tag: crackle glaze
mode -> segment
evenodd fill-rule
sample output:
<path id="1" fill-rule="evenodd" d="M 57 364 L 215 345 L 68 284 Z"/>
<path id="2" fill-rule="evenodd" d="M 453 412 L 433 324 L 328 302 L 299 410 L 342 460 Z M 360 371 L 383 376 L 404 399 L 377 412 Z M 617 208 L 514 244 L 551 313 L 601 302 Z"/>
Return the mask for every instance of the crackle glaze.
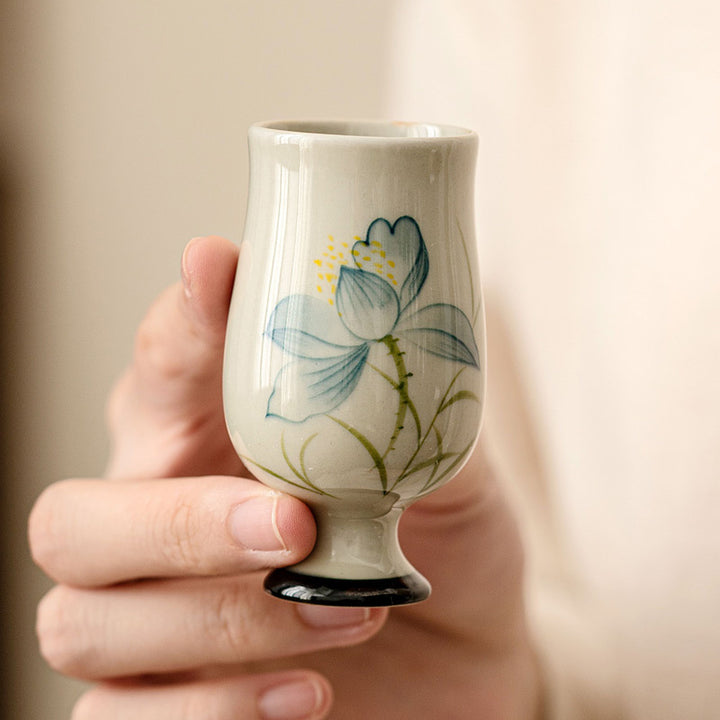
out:
<path id="1" fill-rule="evenodd" d="M 259 481 L 307 501 L 318 521 L 318 541 L 312 555 L 289 571 L 323 585 L 323 591 L 305 590 L 303 584 L 279 595 L 297 600 L 359 604 L 372 594 L 371 604 L 394 604 L 379 591 L 383 579 L 418 578 L 397 544 L 397 523 L 404 507 L 450 480 L 468 459 L 480 429 L 485 387 L 485 330 L 474 237 L 473 186 L 477 136 L 460 128 L 425 124 L 340 121 L 298 122 L 259 123 L 249 129 L 250 183 L 246 221 L 228 324 L 224 371 L 224 401 L 228 430 L 239 455 Z M 355 592 L 331 600 L 333 578 Z M 413 592 L 401 603 L 423 599 Z"/>

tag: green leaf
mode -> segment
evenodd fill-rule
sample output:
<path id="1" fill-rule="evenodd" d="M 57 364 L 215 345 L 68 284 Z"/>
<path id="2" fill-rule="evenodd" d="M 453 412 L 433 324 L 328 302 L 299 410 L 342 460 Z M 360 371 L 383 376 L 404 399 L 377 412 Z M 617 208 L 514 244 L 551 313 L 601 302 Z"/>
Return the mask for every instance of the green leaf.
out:
<path id="1" fill-rule="evenodd" d="M 434 465 L 439 465 L 444 460 L 451 457 L 455 457 L 456 453 L 443 453 L 436 455 L 429 459 L 418 463 L 408 470 L 404 477 L 407 477 L 415 473 Z"/>
<path id="2" fill-rule="evenodd" d="M 467 390 L 463 390 L 458 392 L 444 402 L 440 407 L 438 411 L 438 415 L 455 403 L 464 400 L 472 400 L 479 403 L 480 401 L 476 394 Z"/>
<path id="3" fill-rule="evenodd" d="M 357 439 L 366 450 L 372 459 L 375 466 L 378 472 L 382 489 L 385 494 L 387 491 L 387 471 L 382 456 L 368 438 L 355 428 L 336 417 L 327 414 L 327 417 L 346 430 Z"/>
<path id="4" fill-rule="evenodd" d="M 306 482 L 310 483 L 309 482 L 307 470 L 305 464 L 305 454 L 308 447 L 310 443 L 319 433 L 314 433 L 306 439 L 302 446 L 300 451 L 299 460 L 303 475 L 304 475 Z"/>
<path id="5" fill-rule="evenodd" d="M 423 493 L 438 484 L 461 463 L 473 447 L 475 440 L 473 439 L 459 454 L 458 452 L 456 458 L 432 483 L 423 488 Z"/>
<path id="6" fill-rule="evenodd" d="M 281 436 L 281 450 L 284 458 L 288 466 L 295 476 L 312 490 L 319 493 L 329 495 L 320 488 L 315 485 L 309 478 L 304 462 L 304 455 L 309 444 L 319 433 L 315 433 L 305 440 L 300 452 L 300 462 L 301 470 L 298 470 L 288 457 L 283 434 Z"/>
<path id="7" fill-rule="evenodd" d="M 436 426 L 434 428 L 437 450 L 438 455 L 443 455 L 443 445 L 442 436 Z M 439 469 L 441 461 L 438 461 L 432 471 L 427 481 L 425 486 L 431 484 L 433 480 Z"/>
<path id="8" fill-rule="evenodd" d="M 240 455 L 240 458 L 245 462 L 247 462 L 253 465 L 272 476 L 279 479 L 292 486 L 315 493 L 332 497 L 331 494 L 313 486 L 302 485 L 289 479 L 265 466 L 244 455 Z"/>
<path id="9" fill-rule="evenodd" d="M 284 433 L 282 433 L 281 438 L 281 451 L 284 459 L 286 463 L 295 476 L 302 481 L 307 483 L 307 477 L 303 474 L 294 466 L 290 460 L 286 449 L 284 437 Z"/>

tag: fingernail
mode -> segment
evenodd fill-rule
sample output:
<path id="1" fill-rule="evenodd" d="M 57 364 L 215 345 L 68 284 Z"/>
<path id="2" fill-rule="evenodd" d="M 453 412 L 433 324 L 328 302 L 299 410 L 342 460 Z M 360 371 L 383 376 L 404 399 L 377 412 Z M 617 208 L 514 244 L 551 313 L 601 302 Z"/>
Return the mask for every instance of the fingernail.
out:
<path id="1" fill-rule="evenodd" d="M 280 496 L 274 495 L 252 497 L 239 504 L 232 510 L 228 520 L 228 530 L 237 544 L 246 549 L 260 551 L 278 551 L 287 549 L 277 526 L 277 507 Z"/>
<path id="2" fill-rule="evenodd" d="M 265 720 L 301 720 L 309 717 L 319 708 L 322 698 L 319 688 L 310 681 L 295 681 L 286 684 L 273 687 L 264 692 L 259 699 L 258 707 L 261 717 Z"/>
<path id="3" fill-rule="evenodd" d="M 336 629 L 361 625 L 367 622 L 370 616 L 370 608 L 346 607 L 335 608 L 312 605 L 297 605 L 297 611 L 303 621 L 311 627 L 321 629 Z"/>
<path id="4" fill-rule="evenodd" d="M 193 247 L 199 238 L 193 238 L 186 246 L 183 253 L 181 263 L 181 277 L 185 294 L 188 298 L 192 297 L 192 275 L 189 270 L 190 265 L 189 258 Z"/>

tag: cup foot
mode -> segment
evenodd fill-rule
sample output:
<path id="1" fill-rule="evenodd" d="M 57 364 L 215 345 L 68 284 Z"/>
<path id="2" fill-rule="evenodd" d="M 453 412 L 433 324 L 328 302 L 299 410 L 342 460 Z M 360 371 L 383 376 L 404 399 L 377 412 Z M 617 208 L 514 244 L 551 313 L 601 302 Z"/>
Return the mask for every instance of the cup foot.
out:
<path id="1" fill-rule="evenodd" d="M 419 602 L 428 598 L 431 590 L 430 585 L 424 577 L 418 573 L 395 577 L 375 579 L 338 579 L 302 574 L 286 568 L 279 568 L 269 573 L 264 582 L 264 588 L 269 594 L 282 599 L 319 605 L 372 607 L 405 605 Z"/>

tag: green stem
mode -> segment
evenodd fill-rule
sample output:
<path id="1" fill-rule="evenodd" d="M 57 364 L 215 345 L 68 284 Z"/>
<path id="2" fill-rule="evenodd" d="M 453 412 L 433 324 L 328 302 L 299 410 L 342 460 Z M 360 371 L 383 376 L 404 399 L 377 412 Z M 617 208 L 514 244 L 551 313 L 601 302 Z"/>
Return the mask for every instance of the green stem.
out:
<path id="1" fill-rule="evenodd" d="M 387 335 L 380 340 L 388 349 L 388 354 L 392 357 L 398 377 L 398 383 L 394 386 L 398 393 L 398 408 L 396 414 L 396 420 L 394 429 L 387 446 L 382 456 L 383 461 L 393 449 L 398 438 L 403 428 L 408 408 L 411 402 L 408 392 L 408 380 L 410 375 L 407 371 L 402 352 L 401 352 L 396 338 L 391 335 Z"/>
<path id="2" fill-rule="evenodd" d="M 407 403 L 407 407 L 411 414 L 416 428 L 417 441 L 420 441 L 422 433 L 420 417 L 415 405 L 408 394 Z M 399 386 L 398 383 L 387 374 L 371 363 L 366 363 L 366 365 L 376 372 L 388 382 L 395 391 L 398 391 Z M 413 374 L 409 373 L 407 374 L 410 376 Z"/>
<path id="3" fill-rule="evenodd" d="M 436 420 L 446 407 L 445 403 L 453 386 L 465 368 L 461 368 L 452 379 L 445 392 L 424 435 L 418 443 L 417 447 L 403 469 L 398 476 L 390 489 L 391 490 L 409 475 L 409 470 L 428 438 Z"/>

